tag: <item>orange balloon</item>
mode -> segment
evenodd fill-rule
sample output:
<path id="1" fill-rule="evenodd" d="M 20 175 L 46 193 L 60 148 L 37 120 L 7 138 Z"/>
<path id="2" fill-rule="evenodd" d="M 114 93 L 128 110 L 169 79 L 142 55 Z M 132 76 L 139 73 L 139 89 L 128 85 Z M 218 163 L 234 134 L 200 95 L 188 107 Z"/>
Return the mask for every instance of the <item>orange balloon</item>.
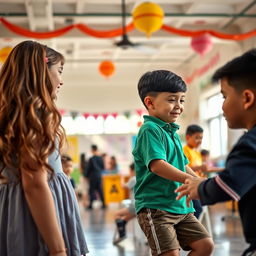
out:
<path id="1" fill-rule="evenodd" d="M 112 75 L 114 73 L 115 69 L 115 64 L 114 66 L 113 62 L 109 61 L 104 61 L 100 63 L 99 67 L 99 71 L 103 76 L 108 77 Z"/>

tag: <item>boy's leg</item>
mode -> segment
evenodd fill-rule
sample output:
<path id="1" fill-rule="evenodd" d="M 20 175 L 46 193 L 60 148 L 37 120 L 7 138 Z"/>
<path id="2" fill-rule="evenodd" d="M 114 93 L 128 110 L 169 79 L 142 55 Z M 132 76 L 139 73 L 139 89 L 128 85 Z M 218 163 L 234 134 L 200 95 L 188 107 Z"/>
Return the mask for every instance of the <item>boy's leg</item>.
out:
<path id="1" fill-rule="evenodd" d="M 140 226 L 147 238 L 149 247 L 150 247 L 153 256 L 161 255 L 166 256 L 178 256 L 180 247 L 175 228 L 174 226 L 179 223 L 180 219 L 184 215 L 173 214 L 162 210 L 154 209 L 143 208 L 137 215 L 138 221 Z"/>
<path id="2" fill-rule="evenodd" d="M 127 208 L 121 208 L 115 215 L 115 220 L 117 231 L 117 236 L 114 236 L 113 243 L 113 244 L 117 244 L 126 238 L 126 227 L 127 221 L 128 221 L 132 218 Z"/>
<path id="3" fill-rule="evenodd" d="M 115 219 L 122 219 L 126 221 L 127 222 L 136 216 L 132 214 L 131 214 L 128 208 L 122 208 L 116 212 L 115 215 Z"/>
<path id="4" fill-rule="evenodd" d="M 190 214 L 188 214 L 184 215 L 184 219 L 177 224 L 176 227 L 178 239 L 182 248 L 185 250 L 191 250 L 191 252 L 187 255 L 194 256 L 210 256 L 213 250 L 214 246 L 213 240 L 212 239 L 209 234 L 205 228 L 197 219 L 191 212 Z"/>

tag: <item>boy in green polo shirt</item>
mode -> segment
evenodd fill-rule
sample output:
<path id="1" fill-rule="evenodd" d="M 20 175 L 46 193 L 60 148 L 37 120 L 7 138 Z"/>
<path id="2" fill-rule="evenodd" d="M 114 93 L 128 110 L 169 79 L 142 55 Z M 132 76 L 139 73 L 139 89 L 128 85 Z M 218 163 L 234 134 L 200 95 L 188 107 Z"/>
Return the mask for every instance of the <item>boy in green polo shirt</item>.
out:
<path id="1" fill-rule="evenodd" d="M 196 175 L 187 165 L 188 161 L 183 152 L 179 137 L 176 131 L 180 128 L 175 122 L 179 115 L 183 112 L 186 88 L 185 82 L 178 76 L 170 71 L 160 70 L 155 71 L 148 72 L 141 77 L 138 84 L 138 89 L 139 95 L 144 105 L 148 111 L 149 115 L 144 117 L 144 122 L 139 131 L 133 152 L 135 163 L 136 178 L 135 193 L 135 204 L 138 221 L 147 238 L 153 256 L 157 255 L 166 256 L 178 256 L 180 247 L 191 251 L 189 255 L 204 256 L 210 255 L 213 250 L 213 242 L 205 228 L 201 224 L 193 215 L 194 209 L 192 203 L 188 208 L 186 205 L 186 197 L 178 201 L 176 199 L 177 193 L 173 192 L 189 177 Z"/>

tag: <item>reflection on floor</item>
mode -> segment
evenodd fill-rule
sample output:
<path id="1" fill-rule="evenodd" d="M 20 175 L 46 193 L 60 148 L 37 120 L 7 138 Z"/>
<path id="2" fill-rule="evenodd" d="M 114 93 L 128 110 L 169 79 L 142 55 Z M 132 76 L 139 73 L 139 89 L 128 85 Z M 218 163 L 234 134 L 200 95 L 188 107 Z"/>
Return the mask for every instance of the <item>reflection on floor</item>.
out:
<path id="1" fill-rule="evenodd" d="M 84 210 L 81 206 L 81 216 L 83 221 L 86 238 L 90 252 L 87 256 L 147 256 L 151 255 L 149 249 L 142 240 L 134 239 L 134 226 L 132 223 L 128 223 L 127 228 L 128 232 L 127 237 L 124 241 L 120 242 L 119 246 L 114 246 L 112 243 L 115 227 L 113 217 L 115 210 L 118 209 L 118 205 L 112 204 L 105 211 L 96 206 L 94 210 Z M 233 217 L 230 210 L 226 210 L 225 204 L 218 204 L 209 208 L 211 219 L 213 236 L 215 243 L 215 248 L 213 256 L 240 256 L 243 251 L 248 245 L 244 242 L 240 221 L 236 213 Z M 181 255 L 185 255 L 188 253 L 182 252 Z M 227 216 L 223 221 L 222 216 Z"/>

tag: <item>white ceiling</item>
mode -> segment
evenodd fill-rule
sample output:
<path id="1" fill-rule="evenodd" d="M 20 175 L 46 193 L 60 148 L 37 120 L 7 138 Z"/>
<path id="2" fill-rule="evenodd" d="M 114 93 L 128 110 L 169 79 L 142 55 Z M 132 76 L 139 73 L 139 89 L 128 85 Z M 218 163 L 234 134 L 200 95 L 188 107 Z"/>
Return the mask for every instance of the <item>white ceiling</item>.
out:
<path id="1" fill-rule="evenodd" d="M 61 108 L 86 112 L 124 111 L 138 108 L 141 104 L 136 94 L 136 84 L 139 77 L 148 70 L 159 69 L 168 69 L 181 73 L 185 65 L 193 65 L 194 60 L 197 56 L 190 46 L 191 37 L 183 37 L 160 30 L 152 35 L 149 40 L 142 32 L 135 30 L 127 34 L 131 42 L 143 43 L 142 49 L 129 48 L 125 50 L 116 46 L 115 42 L 120 41 L 121 37 L 106 39 L 100 39 L 89 36 L 76 29 L 63 36 L 56 38 L 40 41 L 64 53 L 66 60 L 64 78 L 65 85 L 60 95 L 59 103 Z M 0 16 L 14 24 L 38 32 L 54 30 L 75 23 L 83 23 L 96 30 L 108 30 L 120 28 L 122 24 L 121 13 L 121 0 L 0 0 Z M 154 2 L 160 5 L 165 13 L 164 24 L 180 29 L 194 30 L 209 29 L 231 34 L 242 33 L 255 29 L 256 19 L 256 1 L 247 0 L 156 0 Z M 0 47 L 8 45 L 13 46 L 26 38 L 17 35 L 7 29 L 0 22 Z M 98 64 L 105 59 L 111 59 L 116 64 L 116 73 L 108 79 L 103 78 L 98 71 Z M 127 25 L 132 21 L 130 14 L 134 7 L 144 1 L 126 0 Z M 223 40 L 213 37 L 214 46 L 227 46 L 238 43 L 228 40 Z"/>

